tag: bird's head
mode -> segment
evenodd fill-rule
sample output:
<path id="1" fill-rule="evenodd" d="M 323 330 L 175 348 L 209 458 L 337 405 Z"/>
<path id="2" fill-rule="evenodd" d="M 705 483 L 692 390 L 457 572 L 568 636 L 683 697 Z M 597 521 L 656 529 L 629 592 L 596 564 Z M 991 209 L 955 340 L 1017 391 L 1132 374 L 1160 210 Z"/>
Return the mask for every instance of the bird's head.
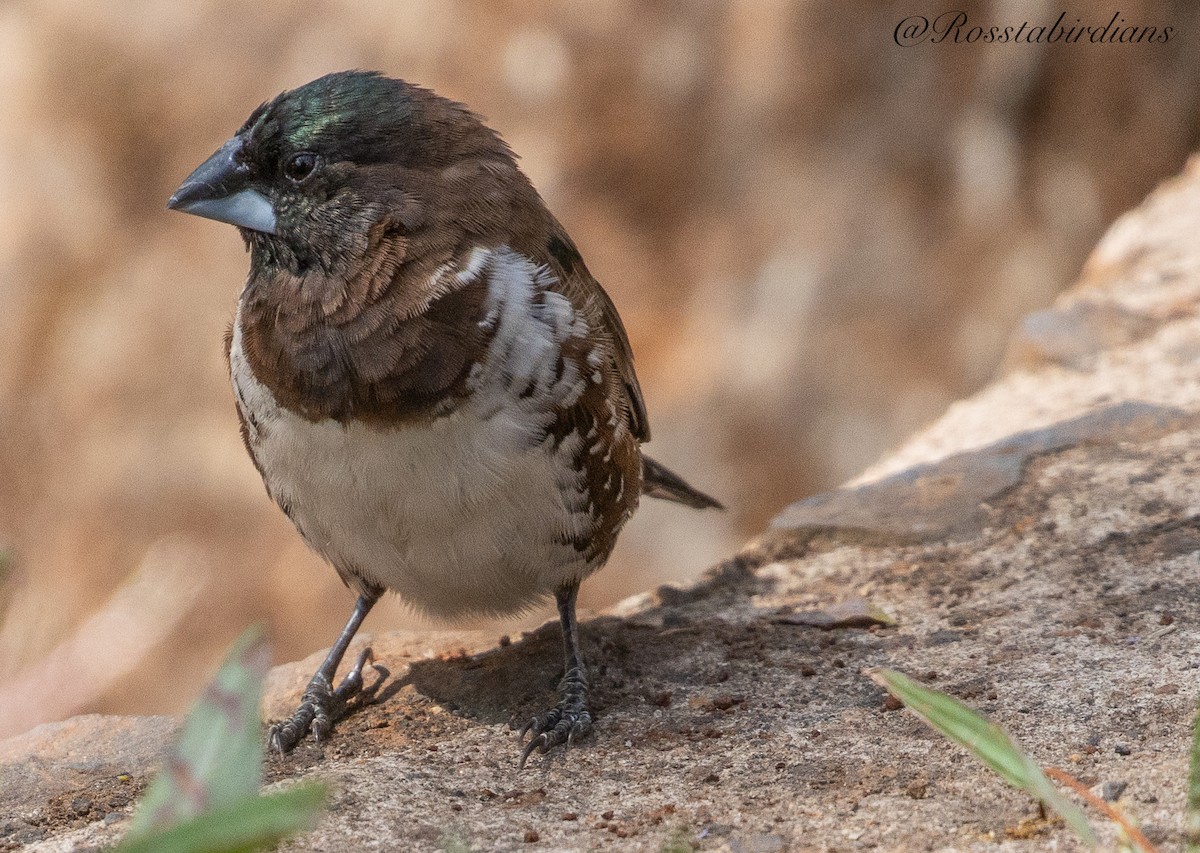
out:
<path id="1" fill-rule="evenodd" d="M 417 86 L 371 72 L 351 71 L 330 74 L 283 94 L 255 110 L 239 131 L 191 174 L 169 200 L 169 208 L 237 225 L 258 262 L 283 266 L 297 273 L 316 266 L 329 272 L 366 251 L 370 233 L 379 229 L 410 233 L 453 214 L 448 210 L 476 172 L 515 174 L 515 183 L 526 186 L 505 143 L 466 108 Z M 493 193 L 488 209 L 501 212 L 506 205 L 502 191 Z M 456 203 L 476 204 L 469 198 Z"/>

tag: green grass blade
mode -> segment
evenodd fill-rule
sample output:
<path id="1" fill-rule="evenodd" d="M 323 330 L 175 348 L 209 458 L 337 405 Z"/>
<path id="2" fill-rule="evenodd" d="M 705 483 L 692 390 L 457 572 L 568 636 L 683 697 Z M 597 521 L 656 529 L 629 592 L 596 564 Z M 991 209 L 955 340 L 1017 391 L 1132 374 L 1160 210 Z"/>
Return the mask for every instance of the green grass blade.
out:
<path id="1" fill-rule="evenodd" d="M 312 828 L 328 795 L 323 784 L 305 783 L 271 795 L 263 796 L 248 796 L 165 829 L 154 829 L 120 845 L 114 853 L 231 853 L 253 850 L 276 842 L 289 835 Z"/>
<path id="2" fill-rule="evenodd" d="M 262 746 L 258 705 L 264 677 L 269 666 L 269 655 L 261 628 L 255 627 L 246 631 L 236 643 L 214 679 L 189 713 L 180 736 L 168 756 L 164 768 L 152 784 L 134 816 L 130 832 L 134 836 L 152 829 L 170 826 L 212 810 L 219 810 L 257 795 L 261 784 Z"/>
<path id="3" fill-rule="evenodd" d="M 866 673 L 932 727 L 947 737 L 964 746 L 1009 783 L 1027 792 L 1063 817 L 1083 843 L 1094 850 L 1099 840 L 1081 810 L 1059 793 L 1032 759 L 1017 747 L 1004 731 L 958 700 L 944 693 L 926 688 L 898 672 L 876 668 Z"/>
<path id="4" fill-rule="evenodd" d="M 1190 757 L 1190 771 L 1185 816 L 1186 853 L 1200 853 L 1200 709 L 1193 720 L 1193 736 Z"/>

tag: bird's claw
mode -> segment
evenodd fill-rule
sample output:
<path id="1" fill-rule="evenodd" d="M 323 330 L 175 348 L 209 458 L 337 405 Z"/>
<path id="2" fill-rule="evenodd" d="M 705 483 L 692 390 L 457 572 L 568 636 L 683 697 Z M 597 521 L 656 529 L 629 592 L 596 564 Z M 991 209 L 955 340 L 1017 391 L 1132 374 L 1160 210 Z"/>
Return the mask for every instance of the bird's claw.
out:
<path id="1" fill-rule="evenodd" d="M 334 724 L 343 714 L 349 701 L 361 692 L 363 687 L 362 671 L 366 663 L 373 661 L 372 649 L 366 648 L 359 655 L 354 665 L 335 690 L 322 672 L 315 674 L 304 692 L 300 705 L 290 719 L 270 725 L 268 732 L 268 744 L 270 749 L 282 755 L 290 751 L 311 731 L 316 742 L 322 742 L 327 738 Z"/>
<path id="2" fill-rule="evenodd" d="M 522 743 L 531 731 L 534 737 L 523 748 L 519 763 L 519 769 L 523 769 L 530 755 L 536 751 L 544 755 L 557 746 L 565 745 L 568 749 L 590 732 L 592 725 L 592 717 L 587 705 L 587 682 L 582 673 L 573 671 L 566 676 L 560 686 L 562 698 L 558 705 L 544 714 L 531 718 L 521 730 L 519 738 Z"/>

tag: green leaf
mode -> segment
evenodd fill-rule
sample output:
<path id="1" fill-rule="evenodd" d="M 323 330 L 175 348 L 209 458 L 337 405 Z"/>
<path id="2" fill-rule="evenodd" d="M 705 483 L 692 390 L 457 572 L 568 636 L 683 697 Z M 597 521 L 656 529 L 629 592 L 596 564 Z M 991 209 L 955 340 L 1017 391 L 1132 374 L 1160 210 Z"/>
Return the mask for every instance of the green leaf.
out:
<path id="1" fill-rule="evenodd" d="M 257 796 L 261 784 L 262 748 L 259 714 L 259 701 L 264 677 L 269 666 L 269 653 L 260 626 L 249 629 L 238 639 L 218 673 L 189 713 L 180 736 L 168 756 L 164 768 L 152 784 L 134 816 L 129 835 L 133 837 L 151 830 L 171 826 L 207 812 L 220 811 Z"/>
<path id="2" fill-rule="evenodd" d="M 1200 710 L 1193 720 L 1193 737 L 1191 746 L 1189 782 L 1185 814 L 1186 853 L 1200 853 Z"/>
<path id="3" fill-rule="evenodd" d="M 175 826 L 152 830 L 120 845 L 114 853 L 233 853 L 253 850 L 275 842 L 286 836 L 309 829 L 314 825 L 327 796 L 326 786 L 318 783 L 302 783 L 278 793 L 265 796 L 251 795 L 191 818 Z"/>
<path id="4" fill-rule="evenodd" d="M 964 746 L 985 764 L 1014 786 L 1024 790 L 1063 817 L 1083 843 L 1093 850 L 1098 846 L 1098 839 L 1083 813 L 1057 790 L 1030 757 L 1017 747 L 1004 731 L 958 700 L 946 694 L 924 687 L 901 673 L 885 669 L 868 670 L 868 676 L 885 688 L 927 723 L 947 737 Z"/>

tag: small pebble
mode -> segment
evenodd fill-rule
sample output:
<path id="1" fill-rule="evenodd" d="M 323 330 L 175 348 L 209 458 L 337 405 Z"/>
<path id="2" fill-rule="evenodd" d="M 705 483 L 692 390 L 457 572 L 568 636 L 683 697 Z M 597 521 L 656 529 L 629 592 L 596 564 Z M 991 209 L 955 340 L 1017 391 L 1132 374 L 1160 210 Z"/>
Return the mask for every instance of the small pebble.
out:
<path id="1" fill-rule="evenodd" d="M 1116 802 L 1122 795 L 1128 786 L 1128 783 L 1121 781 L 1110 781 L 1103 784 L 1101 788 L 1101 798 L 1107 802 Z"/>

